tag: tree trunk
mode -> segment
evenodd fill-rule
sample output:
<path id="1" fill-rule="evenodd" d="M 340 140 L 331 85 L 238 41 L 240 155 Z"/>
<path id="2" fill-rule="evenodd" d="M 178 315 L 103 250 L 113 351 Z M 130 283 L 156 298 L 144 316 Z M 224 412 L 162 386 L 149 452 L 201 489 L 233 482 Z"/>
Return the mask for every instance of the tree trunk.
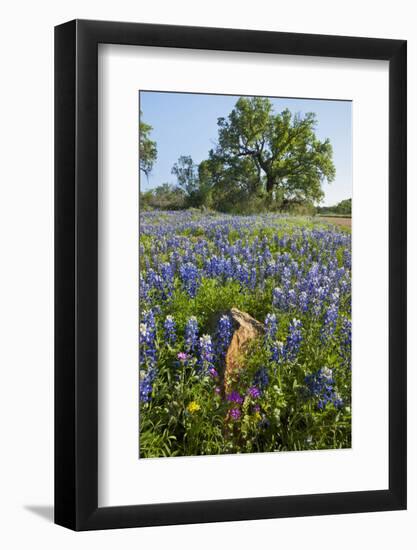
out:
<path id="1" fill-rule="evenodd" d="M 271 192 L 272 191 L 275 184 L 274 178 L 271 176 L 267 174 L 266 187 L 267 192 Z"/>

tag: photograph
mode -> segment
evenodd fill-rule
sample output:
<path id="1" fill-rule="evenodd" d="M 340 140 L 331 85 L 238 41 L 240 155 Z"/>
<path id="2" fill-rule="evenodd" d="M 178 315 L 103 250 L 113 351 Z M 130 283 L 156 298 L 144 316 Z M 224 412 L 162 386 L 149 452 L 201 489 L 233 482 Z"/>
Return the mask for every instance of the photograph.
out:
<path id="1" fill-rule="evenodd" d="M 139 91 L 139 236 L 139 458 L 339 449 L 351 448 L 351 319 L 352 101 Z"/>
<path id="2" fill-rule="evenodd" d="M 142 550 L 213 550 L 213 545 L 238 550 L 269 547 L 271 540 L 288 549 L 322 550 L 333 542 L 339 550 L 360 550 L 369 539 L 378 550 L 412 549 L 417 534 L 417 398 L 417 214 L 417 154 L 417 86 L 417 53 L 416 12 L 411 2 L 373 3 L 283 2 L 159 0 L 144 2 L 84 0 L 31 2 L 24 0 L 3 4 L 1 114 L 5 153 L 1 161 L 2 345 L 1 444 L 1 549 L 56 550 Z"/>

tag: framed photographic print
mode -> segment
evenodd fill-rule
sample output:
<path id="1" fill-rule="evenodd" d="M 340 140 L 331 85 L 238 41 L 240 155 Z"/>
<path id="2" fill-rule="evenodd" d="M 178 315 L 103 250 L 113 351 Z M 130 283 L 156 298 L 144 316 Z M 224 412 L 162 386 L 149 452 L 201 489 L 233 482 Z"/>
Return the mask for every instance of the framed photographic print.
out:
<path id="1" fill-rule="evenodd" d="M 55 255 L 56 260 L 55 397 L 55 522 L 68 528 L 82 530 L 392 510 L 406 508 L 406 41 L 77 20 L 55 27 Z"/>

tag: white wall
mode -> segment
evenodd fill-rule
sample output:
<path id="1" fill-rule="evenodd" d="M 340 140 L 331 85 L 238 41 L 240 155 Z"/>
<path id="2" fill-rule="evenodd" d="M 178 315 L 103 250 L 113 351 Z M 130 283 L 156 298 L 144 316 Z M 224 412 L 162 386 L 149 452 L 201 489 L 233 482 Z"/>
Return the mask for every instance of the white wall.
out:
<path id="1" fill-rule="evenodd" d="M 300 32 L 409 39 L 409 205 L 416 206 L 416 151 L 417 41 L 413 1 L 338 2 L 325 0 L 284 2 L 261 0 L 213 0 L 202 2 L 180 0 L 143 2 L 122 0 L 20 1 L 4 3 L 1 13 L 1 50 L 0 123 L 1 141 L 0 184 L 2 190 L 0 204 L 1 243 L 0 270 L 0 361 L 2 377 L 0 383 L 0 540 L 4 548 L 42 547 L 47 549 L 88 548 L 92 545 L 101 548 L 182 548 L 264 547 L 314 548 L 335 547 L 339 550 L 371 545 L 375 548 L 413 548 L 417 538 L 416 459 L 417 408 L 414 390 L 417 383 L 415 337 L 417 327 L 416 286 L 412 283 L 417 280 L 416 241 L 417 219 L 412 208 L 409 223 L 409 389 L 409 511 L 403 512 L 186 526 L 76 534 L 53 525 L 46 517 L 51 517 L 53 457 L 53 192 L 53 26 L 75 17 L 127 21 L 248 28 Z"/>

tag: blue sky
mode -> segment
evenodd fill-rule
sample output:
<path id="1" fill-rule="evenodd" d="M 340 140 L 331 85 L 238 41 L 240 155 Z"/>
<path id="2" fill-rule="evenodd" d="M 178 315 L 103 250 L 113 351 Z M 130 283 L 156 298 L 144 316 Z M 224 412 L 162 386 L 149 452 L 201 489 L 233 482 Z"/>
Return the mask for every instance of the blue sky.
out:
<path id="1" fill-rule="evenodd" d="M 151 138 L 157 142 L 158 158 L 148 179 L 141 173 L 141 191 L 150 189 L 166 182 L 177 183 L 171 172 L 172 167 L 181 155 L 190 155 L 197 164 L 208 156 L 209 150 L 215 146 L 217 138 L 217 119 L 229 115 L 239 96 L 214 95 L 141 91 L 140 96 L 140 105 L 144 121 L 153 127 Z M 352 148 L 351 101 L 345 101 L 278 98 L 270 98 L 276 113 L 288 108 L 292 112 L 316 112 L 318 122 L 315 134 L 322 140 L 328 137 L 333 147 L 333 158 L 336 169 L 336 178 L 332 184 L 323 183 L 325 195 L 322 205 L 331 205 L 352 196 Z"/>

